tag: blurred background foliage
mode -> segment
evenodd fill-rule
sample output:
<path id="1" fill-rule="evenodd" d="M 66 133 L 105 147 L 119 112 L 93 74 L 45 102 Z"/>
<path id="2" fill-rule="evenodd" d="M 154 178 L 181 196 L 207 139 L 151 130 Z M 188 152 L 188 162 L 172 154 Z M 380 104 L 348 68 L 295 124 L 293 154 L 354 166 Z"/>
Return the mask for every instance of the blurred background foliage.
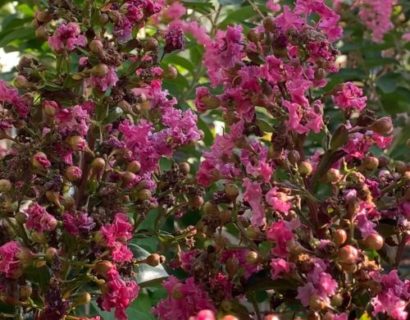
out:
<path id="1" fill-rule="evenodd" d="M 410 42 L 404 42 L 401 37 L 405 31 L 410 31 L 408 24 L 410 13 L 410 0 L 401 0 L 395 8 L 392 18 L 395 28 L 386 35 L 383 43 L 376 44 L 370 40 L 369 33 L 361 23 L 356 11 L 349 8 L 351 1 L 345 0 L 347 10 L 342 11 L 342 21 L 344 28 L 344 37 L 337 45 L 341 53 L 339 60 L 341 67 L 339 72 L 332 75 L 328 85 L 319 94 L 328 92 L 340 83 L 347 81 L 361 82 L 369 98 L 369 108 L 380 114 L 387 114 L 393 117 L 396 127 L 395 140 L 390 150 L 385 151 L 397 159 L 410 161 L 410 156 L 404 147 L 410 136 Z M 32 55 L 38 57 L 45 63 L 55 64 L 55 57 L 44 40 L 38 40 L 32 22 L 37 5 L 46 0 L 32 0 L 14 1 L 0 0 L 0 79 L 11 81 L 15 73 L 15 66 L 22 55 Z M 264 0 L 186 0 L 182 2 L 188 10 L 187 19 L 196 20 L 209 29 L 224 28 L 231 24 L 241 24 L 245 30 L 249 30 L 261 19 L 260 14 L 268 12 Z M 195 90 L 198 85 L 207 85 L 209 81 L 206 76 L 206 71 L 202 63 L 203 48 L 192 38 L 188 37 L 184 50 L 165 55 L 161 62 L 163 66 L 174 65 L 179 73 L 177 79 L 165 81 L 164 85 L 173 96 L 177 97 L 181 108 L 193 108 L 193 100 L 195 96 Z M 128 311 L 131 319 L 147 320 L 154 319 L 151 313 L 151 307 L 165 296 L 164 289 L 159 286 L 160 280 L 167 275 L 165 270 L 149 268 L 139 272 L 142 277 L 139 282 L 143 289 L 139 297 Z M 221 115 L 217 110 L 200 115 L 199 126 L 205 133 L 202 145 L 186 148 L 179 157 L 184 160 L 188 154 L 195 169 L 199 164 L 201 152 L 212 144 L 216 134 L 223 132 L 223 121 Z M 141 226 L 135 240 L 135 254 L 140 257 L 156 251 L 167 243 L 167 231 L 171 234 L 173 230 L 173 221 L 165 221 L 162 235 L 152 236 L 144 236 L 144 232 L 153 231 L 158 212 L 153 210 L 148 218 Z M 320 146 L 325 138 L 324 134 L 312 135 L 306 146 L 307 150 Z M 195 224 L 199 218 L 199 212 L 192 212 L 184 216 L 179 222 L 187 226 Z M 115 319 L 112 315 L 100 311 L 96 304 L 92 304 L 90 313 L 101 314 L 105 320 Z M 272 127 L 272 119 L 267 117 L 260 124 L 262 130 L 268 134 Z M 330 120 L 340 117 L 341 113 L 330 107 L 325 113 Z M 171 166 L 169 160 L 163 159 L 162 166 L 165 170 Z M 289 0 L 282 2 L 293 3 Z"/>

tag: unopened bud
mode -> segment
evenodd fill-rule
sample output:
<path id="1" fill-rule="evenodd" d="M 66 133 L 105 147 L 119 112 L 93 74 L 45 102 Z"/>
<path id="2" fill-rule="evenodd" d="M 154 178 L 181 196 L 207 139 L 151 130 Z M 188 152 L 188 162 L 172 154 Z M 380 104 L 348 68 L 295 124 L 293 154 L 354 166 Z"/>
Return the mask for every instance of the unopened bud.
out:
<path id="1" fill-rule="evenodd" d="M 379 250 L 383 247 L 384 243 L 384 240 L 382 236 L 377 233 L 373 233 L 366 237 L 366 238 L 364 241 L 365 246 L 370 249 L 378 251 Z"/>
<path id="2" fill-rule="evenodd" d="M 109 70 L 108 66 L 105 64 L 99 64 L 95 66 L 90 71 L 93 76 L 102 77 L 103 77 L 108 74 Z"/>
<path id="3" fill-rule="evenodd" d="M 105 276 L 107 273 L 109 271 L 114 268 L 114 267 L 113 263 L 107 260 L 106 260 L 98 262 L 95 266 L 94 269 L 94 270 L 97 275 Z"/>
<path id="4" fill-rule="evenodd" d="M 82 176 L 82 171 L 79 167 L 75 166 L 70 166 L 66 168 L 65 172 L 65 176 L 70 182 L 74 182 L 80 180 Z"/>
<path id="5" fill-rule="evenodd" d="M 12 189 L 12 185 L 10 181 L 11 180 L 5 179 L 0 179 L 0 193 L 4 193 L 8 192 Z"/>
<path id="6" fill-rule="evenodd" d="M 15 87 L 21 89 L 29 88 L 31 87 L 31 83 L 28 81 L 26 77 L 22 75 L 19 75 L 15 78 L 14 83 Z"/>
<path id="7" fill-rule="evenodd" d="M 303 176 L 308 176 L 312 173 L 313 169 L 312 164 L 310 162 L 306 161 L 302 161 L 299 165 L 298 167 L 299 169 L 299 173 Z"/>
<path id="8" fill-rule="evenodd" d="M 256 264 L 258 262 L 259 258 L 258 253 L 255 251 L 249 251 L 246 255 L 246 261 L 251 264 Z"/>
<path id="9" fill-rule="evenodd" d="M 161 260 L 161 256 L 159 254 L 155 253 L 148 256 L 145 261 L 146 263 L 147 264 L 153 267 L 157 266 L 159 265 Z"/>
<path id="10" fill-rule="evenodd" d="M 335 244 L 339 246 L 345 243 L 347 239 L 347 235 L 346 231 L 342 229 L 339 229 L 335 231 L 333 235 L 333 240 Z"/>
<path id="11" fill-rule="evenodd" d="M 75 297 L 74 302 L 75 305 L 85 305 L 90 303 L 92 299 L 92 298 L 90 294 L 91 293 L 85 292 Z"/>
<path id="12" fill-rule="evenodd" d="M 57 255 L 58 251 L 57 249 L 53 247 L 49 247 L 49 249 L 48 247 L 45 253 L 45 256 L 48 261 L 52 261 L 55 256 Z"/>
<path id="13" fill-rule="evenodd" d="M 103 52 L 103 44 L 101 40 L 95 39 L 91 41 L 89 45 L 90 51 L 96 54 L 99 54 Z"/>
<path id="14" fill-rule="evenodd" d="M 150 190 L 148 189 L 143 189 L 138 191 L 138 199 L 141 201 L 149 200 L 152 196 L 152 194 Z"/>
<path id="15" fill-rule="evenodd" d="M 87 146 L 87 142 L 83 137 L 79 136 L 71 136 L 66 140 L 68 144 L 73 151 L 83 151 L 85 150 Z"/>
<path id="16" fill-rule="evenodd" d="M 139 161 L 135 160 L 131 162 L 127 165 L 127 171 L 134 173 L 138 173 L 140 171 L 141 167 L 141 165 Z"/>
<path id="17" fill-rule="evenodd" d="M 390 135 L 393 131 L 393 125 L 391 117 L 385 116 L 387 117 L 383 117 L 377 120 L 371 125 L 370 125 L 369 129 L 381 135 L 385 135 L 383 136 Z"/>
<path id="18" fill-rule="evenodd" d="M 359 255 L 358 250 L 354 247 L 350 245 L 346 245 L 340 249 L 338 254 L 338 258 L 341 263 L 346 264 L 352 264 L 356 263 L 357 260 Z"/>
<path id="19" fill-rule="evenodd" d="M 184 175 L 188 175 L 190 171 L 190 166 L 188 162 L 183 162 L 179 164 L 179 168 L 180 170 Z"/>
<path id="20" fill-rule="evenodd" d="M 336 183 L 340 181 L 342 177 L 342 176 L 339 170 L 334 168 L 330 168 L 332 169 L 329 169 L 326 175 L 327 178 L 329 182 L 334 183 Z"/>
<path id="21" fill-rule="evenodd" d="M 38 38 L 40 40 L 47 40 L 49 36 L 47 29 L 45 25 L 41 25 L 36 28 L 35 33 L 36 38 Z"/>
<path id="22" fill-rule="evenodd" d="M 204 200 L 202 196 L 196 195 L 198 196 L 194 196 L 191 200 L 190 198 L 190 205 L 194 208 L 201 208 L 204 203 Z"/>
<path id="23" fill-rule="evenodd" d="M 178 75 L 178 73 L 177 69 L 173 66 L 169 66 L 164 70 L 163 77 L 166 79 L 176 79 Z"/>
<path id="24" fill-rule="evenodd" d="M 379 161 L 378 158 L 369 156 L 363 159 L 363 165 L 365 169 L 369 170 L 373 170 L 377 169 L 379 165 Z"/>
<path id="25" fill-rule="evenodd" d="M 229 183 L 230 184 L 226 184 L 224 190 L 227 197 L 232 201 L 234 201 L 237 197 L 239 194 L 239 190 L 237 186 L 235 184 Z"/>

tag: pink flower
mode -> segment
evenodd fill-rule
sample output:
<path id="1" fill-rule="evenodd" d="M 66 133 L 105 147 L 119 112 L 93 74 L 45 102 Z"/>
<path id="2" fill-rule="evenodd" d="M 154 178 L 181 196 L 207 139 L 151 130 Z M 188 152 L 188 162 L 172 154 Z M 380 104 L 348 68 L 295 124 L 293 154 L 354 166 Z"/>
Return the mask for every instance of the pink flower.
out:
<path id="1" fill-rule="evenodd" d="M 339 107 L 344 110 L 354 109 L 359 111 L 363 110 L 366 106 L 367 97 L 363 95 L 363 90 L 350 82 L 347 82 L 342 85 L 333 97 L 334 103 Z"/>
<path id="2" fill-rule="evenodd" d="M 239 273 L 244 274 L 244 278 L 247 279 L 251 277 L 254 273 L 258 272 L 261 268 L 260 264 L 248 262 L 247 257 L 250 250 L 243 248 L 239 248 L 237 249 L 227 249 L 222 253 L 221 258 L 221 262 L 225 263 L 229 260 L 231 260 L 239 266 Z"/>
<path id="3" fill-rule="evenodd" d="M 98 76 L 92 76 L 89 78 L 89 82 L 92 86 L 97 88 L 101 91 L 105 91 L 109 88 L 115 86 L 119 79 L 116 73 L 115 67 L 109 66 L 108 71 L 106 75 L 100 77 Z"/>
<path id="4" fill-rule="evenodd" d="M 72 51 L 76 48 L 85 46 L 87 44 L 87 40 L 85 36 L 81 35 L 81 31 L 79 25 L 73 22 L 66 24 L 64 23 L 59 26 L 54 33 L 48 40 L 49 44 L 54 51 L 59 52 L 65 50 Z"/>
<path id="5" fill-rule="evenodd" d="M 281 277 L 282 275 L 290 272 L 294 267 L 294 265 L 281 258 L 276 258 L 272 259 L 270 264 L 272 277 L 273 279 L 277 279 Z"/>
<path id="6" fill-rule="evenodd" d="M 280 3 L 279 5 L 279 0 L 268 0 L 266 4 L 266 7 L 270 10 L 274 12 L 280 11 L 281 7 Z"/>
<path id="7" fill-rule="evenodd" d="M 25 100 L 21 97 L 19 95 L 17 90 L 8 86 L 5 81 L 1 80 L 0 81 L 0 103 L 7 104 L 11 105 L 16 111 L 19 116 L 23 118 L 26 118 L 29 112 L 29 107 Z"/>
<path id="8" fill-rule="evenodd" d="M 114 262 L 119 263 L 130 262 L 133 258 L 133 254 L 131 250 L 124 244 L 120 242 L 115 242 L 113 246 L 111 254 L 112 254 L 112 258 Z"/>
<path id="9" fill-rule="evenodd" d="M 106 311 L 110 311 L 111 309 L 115 308 L 115 315 L 116 319 L 121 320 L 127 320 L 128 318 L 125 311 L 132 301 L 136 299 L 139 292 L 139 288 L 138 284 L 134 280 L 126 281 L 121 278 L 117 270 L 113 268 L 107 272 L 106 277 L 106 286 L 102 296 L 99 299 L 99 304 L 101 308 Z"/>
<path id="10" fill-rule="evenodd" d="M 40 168 L 46 169 L 50 167 L 51 167 L 51 163 L 48 159 L 46 155 L 42 152 L 37 152 L 33 157 L 33 161 L 32 161 L 35 167 Z"/>
<path id="11" fill-rule="evenodd" d="M 406 32 L 408 33 L 403 34 L 402 39 L 403 41 L 410 42 L 410 32 Z"/>
<path id="12" fill-rule="evenodd" d="M 395 0 L 356 0 L 353 5 L 359 8 L 359 14 L 360 20 L 372 33 L 372 38 L 374 42 L 382 42 L 385 34 L 389 32 L 393 27 L 391 20 L 392 10 L 393 12 L 393 7 L 396 2 Z"/>
<path id="13" fill-rule="evenodd" d="M 402 281 L 398 276 L 397 270 L 392 270 L 389 274 L 380 276 L 376 274 L 374 278 L 382 283 L 382 289 L 380 292 L 371 302 L 373 306 L 373 315 L 375 316 L 380 313 L 384 313 L 396 320 L 404 320 L 408 319 L 408 312 L 405 311 L 410 297 L 410 281 L 408 280 Z"/>
<path id="14" fill-rule="evenodd" d="M 66 212 L 63 216 L 63 221 L 65 230 L 72 235 L 78 236 L 87 234 L 95 227 L 95 223 L 93 219 L 88 214 L 84 212 L 77 213 Z"/>
<path id="15" fill-rule="evenodd" d="M 20 276 L 21 273 L 20 262 L 18 258 L 18 255 L 22 248 L 19 242 L 15 241 L 11 241 L 4 244 L 0 247 L 0 273 L 4 274 L 6 278 L 10 278 L 14 279 Z"/>
<path id="16" fill-rule="evenodd" d="M 216 310 L 211 299 L 206 292 L 200 286 L 195 283 L 194 278 L 190 277 L 183 282 L 171 275 L 163 284 L 168 293 L 168 297 L 165 299 L 160 301 L 158 305 L 153 310 L 154 315 L 158 317 L 161 320 L 177 319 L 188 320 L 191 316 L 195 316 L 199 312 L 205 309 L 215 312 Z"/>
<path id="17" fill-rule="evenodd" d="M 330 302 L 329 298 L 336 293 L 337 283 L 332 277 L 329 273 L 325 272 L 326 266 L 323 261 L 318 259 L 314 264 L 313 270 L 308 274 L 306 279 L 307 283 L 303 286 L 298 288 L 298 294 L 297 298 L 301 301 L 304 306 L 308 306 L 312 296 L 317 296 L 327 303 Z"/>
<path id="18" fill-rule="evenodd" d="M 132 232 L 133 228 L 127 217 L 124 213 L 117 213 L 114 218 L 113 223 L 104 225 L 101 229 L 101 232 L 106 242 L 107 246 L 111 246 L 115 245 L 115 242 L 118 241 L 124 242 L 132 238 Z"/>
<path id="19" fill-rule="evenodd" d="M 199 112 L 205 112 L 208 108 L 207 104 L 204 102 L 204 98 L 207 98 L 211 96 L 211 95 L 208 88 L 200 86 L 196 88 L 195 106 Z"/>
<path id="20" fill-rule="evenodd" d="M 286 257 L 288 253 L 288 245 L 290 241 L 294 238 L 292 231 L 284 221 L 273 222 L 269 227 L 266 232 L 267 239 L 274 242 L 276 246 L 272 250 L 273 254 L 279 257 Z"/>
<path id="21" fill-rule="evenodd" d="M 53 231 L 57 226 L 57 221 L 54 216 L 48 213 L 45 208 L 36 203 L 32 203 L 28 208 L 26 212 L 28 216 L 26 223 L 26 228 L 34 230 L 38 232 Z"/>
<path id="22" fill-rule="evenodd" d="M 265 196 L 266 202 L 271 205 L 273 209 L 282 213 L 286 213 L 290 210 L 291 206 L 292 205 L 288 202 L 288 197 L 283 193 L 278 191 L 276 187 L 273 187 Z"/>
<path id="23" fill-rule="evenodd" d="M 90 118 L 90 112 L 86 109 L 85 105 L 77 105 L 70 108 L 63 108 L 57 113 L 56 118 L 59 130 L 63 135 L 78 134 L 82 136 L 86 136 L 89 128 Z"/>
<path id="24" fill-rule="evenodd" d="M 163 14 L 167 19 L 171 20 L 175 20 L 179 19 L 184 15 L 186 14 L 186 9 L 183 4 L 182 4 L 179 2 L 174 2 L 166 9 L 165 9 Z"/>
<path id="25" fill-rule="evenodd" d="M 251 223 L 256 226 L 260 226 L 265 224 L 266 220 L 264 209 L 262 204 L 263 198 L 262 190 L 260 185 L 258 182 L 254 182 L 247 178 L 243 179 L 243 183 L 245 190 L 243 197 L 244 200 L 248 202 L 252 209 Z"/>
<path id="26" fill-rule="evenodd" d="M 297 133 L 302 134 L 312 131 L 318 134 L 323 126 L 322 106 L 319 104 L 314 105 L 316 108 L 310 107 L 303 107 L 296 103 L 283 100 L 284 107 L 288 110 L 289 118 L 287 122 L 289 128 Z M 305 124 L 301 123 L 305 122 Z"/>
<path id="27" fill-rule="evenodd" d="M 165 37 L 165 43 L 164 50 L 167 54 L 174 51 L 183 49 L 184 45 L 184 40 L 182 27 L 181 27 L 180 23 L 171 23 L 168 27 L 165 34 L 164 39 Z"/>

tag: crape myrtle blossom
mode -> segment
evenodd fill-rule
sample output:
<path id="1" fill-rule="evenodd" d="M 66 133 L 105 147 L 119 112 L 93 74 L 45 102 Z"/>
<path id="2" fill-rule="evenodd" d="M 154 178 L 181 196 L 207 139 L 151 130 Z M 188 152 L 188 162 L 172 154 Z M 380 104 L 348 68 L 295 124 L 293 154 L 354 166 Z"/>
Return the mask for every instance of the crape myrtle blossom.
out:
<path id="1" fill-rule="evenodd" d="M 58 26 L 56 30 L 53 35 L 49 38 L 48 42 L 51 47 L 54 51 L 59 52 L 66 50 L 68 51 L 72 51 L 78 47 L 83 47 L 87 44 L 87 40 L 85 36 L 81 34 L 80 26 L 77 23 L 71 22 L 69 23 L 64 23 Z"/>

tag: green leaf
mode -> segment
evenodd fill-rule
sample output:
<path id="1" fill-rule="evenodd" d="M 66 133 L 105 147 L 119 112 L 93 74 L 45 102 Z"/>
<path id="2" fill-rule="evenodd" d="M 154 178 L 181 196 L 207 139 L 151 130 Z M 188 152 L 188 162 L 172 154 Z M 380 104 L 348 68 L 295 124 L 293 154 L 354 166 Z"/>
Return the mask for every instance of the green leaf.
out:
<path id="1" fill-rule="evenodd" d="M 17 39 L 27 39 L 33 37 L 34 37 L 34 32 L 33 28 L 24 28 L 20 27 L 8 32 L 2 32 L 0 35 L 0 47 L 2 47 Z"/>
<path id="2" fill-rule="evenodd" d="M 231 24 L 242 22 L 257 15 L 257 14 L 254 9 L 250 6 L 245 6 L 228 13 L 226 17 L 219 25 L 220 28 L 223 28 Z"/>
<path id="3" fill-rule="evenodd" d="M 399 86 L 397 89 L 392 92 L 382 94 L 381 99 L 382 104 L 384 110 L 388 113 L 392 115 L 402 112 L 410 112 L 410 90 L 404 87 Z"/>
<path id="4" fill-rule="evenodd" d="M 391 93 L 397 89 L 398 82 L 400 78 L 400 75 L 396 73 L 387 73 L 378 79 L 376 82 L 377 87 L 383 91 L 385 93 Z"/>
<path id="5" fill-rule="evenodd" d="M 243 4 L 243 0 L 218 0 L 218 2 L 222 5 L 240 5 L 242 2 Z"/>

